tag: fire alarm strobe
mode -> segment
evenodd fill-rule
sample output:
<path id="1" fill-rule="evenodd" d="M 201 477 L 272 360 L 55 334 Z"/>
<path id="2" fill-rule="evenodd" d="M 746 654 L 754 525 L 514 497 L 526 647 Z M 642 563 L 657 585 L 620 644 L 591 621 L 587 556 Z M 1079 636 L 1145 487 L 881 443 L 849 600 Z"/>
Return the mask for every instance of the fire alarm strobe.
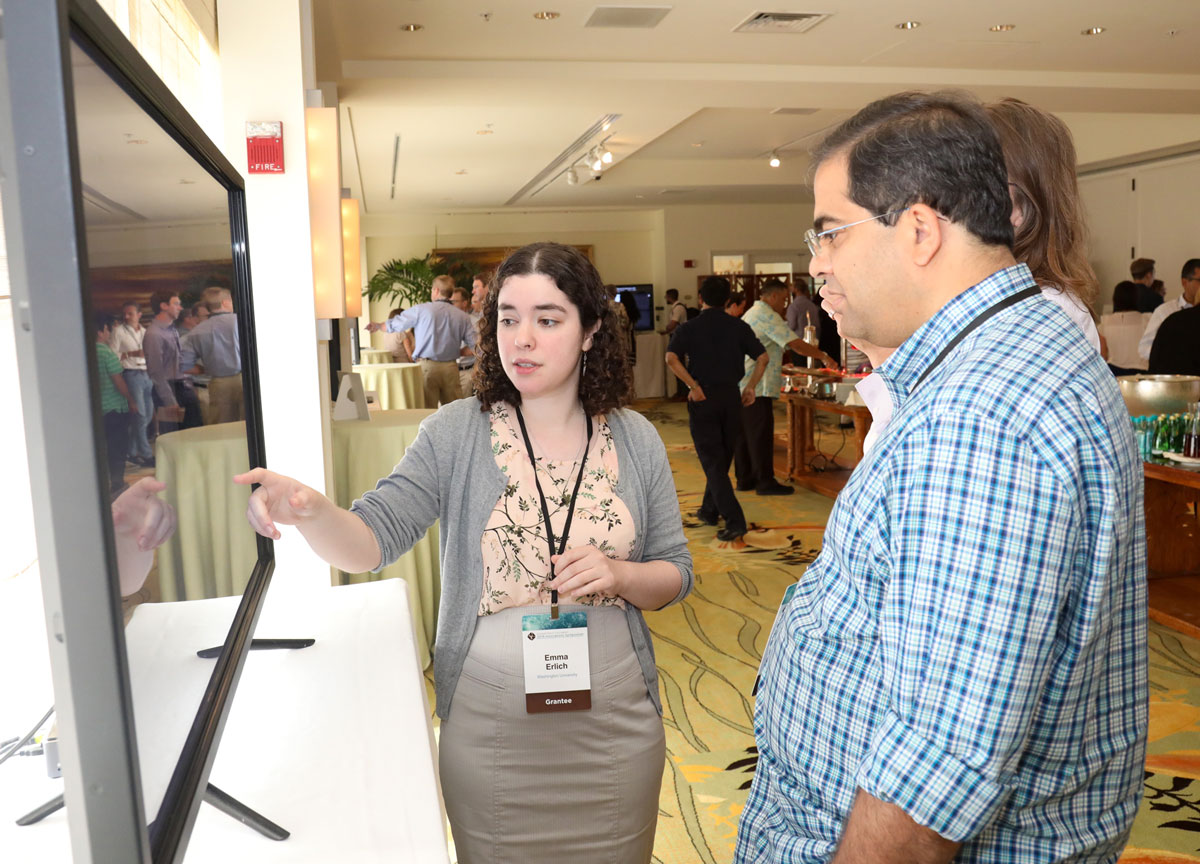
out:
<path id="1" fill-rule="evenodd" d="M 246 122 L 248 174 L 284 173 L 284 157 L 281 121 Z"/>

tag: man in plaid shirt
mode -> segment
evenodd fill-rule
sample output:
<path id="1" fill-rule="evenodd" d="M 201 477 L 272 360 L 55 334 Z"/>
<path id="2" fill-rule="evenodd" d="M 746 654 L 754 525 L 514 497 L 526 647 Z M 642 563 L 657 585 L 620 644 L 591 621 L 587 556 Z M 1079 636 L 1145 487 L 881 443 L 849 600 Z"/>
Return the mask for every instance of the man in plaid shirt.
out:
<path id="1" fill-rule="evenodd" d="M 784 598 L 764 654 L 754 717 L 760 760 L 739 829 L 736 861 L 747 863 L 1116 862 L 1140 801 L 1147 729 L 1146 574 L 1141 471 L 1127 414 L 1112 375 L 1062 311 L 1042 298 L 1026 267 L 1013 261 L 1006 163 L 981 107 L 962 95 L 909 93 L 872 103 L 832 133 L 814 155 L 815 224 L 806 237 L 825 300 L 845 337 L 900 347 L 878 370 L 896 407 L 895 416 L 836 501 L 819 557 Z"/>

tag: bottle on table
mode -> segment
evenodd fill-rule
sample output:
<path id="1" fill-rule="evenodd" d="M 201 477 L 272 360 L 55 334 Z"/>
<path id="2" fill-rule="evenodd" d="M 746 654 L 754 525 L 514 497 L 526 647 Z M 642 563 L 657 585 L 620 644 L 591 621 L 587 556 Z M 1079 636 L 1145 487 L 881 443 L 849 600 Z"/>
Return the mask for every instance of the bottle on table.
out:
<path id="1" fill-rule="evenodd" d="M 1200 458 L 1200 402 L 1189 405 L 1185 432 L 1183 438 L 1183 455 L 1192 458 Z"/>

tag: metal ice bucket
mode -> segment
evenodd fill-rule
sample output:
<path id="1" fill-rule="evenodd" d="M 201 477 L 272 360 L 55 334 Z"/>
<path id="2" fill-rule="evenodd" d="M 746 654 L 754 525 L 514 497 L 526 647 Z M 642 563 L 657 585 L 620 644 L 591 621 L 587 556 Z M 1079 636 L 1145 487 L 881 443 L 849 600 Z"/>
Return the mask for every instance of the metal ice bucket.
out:
<path id="1" fill-rule="evenodd" d="M 1200 401 L 1200 376 L 1139 374 L 1118 377 L 1119 386 L 1130 416 L 1183 413 L 1187 411 L 1188 404 Z"/>

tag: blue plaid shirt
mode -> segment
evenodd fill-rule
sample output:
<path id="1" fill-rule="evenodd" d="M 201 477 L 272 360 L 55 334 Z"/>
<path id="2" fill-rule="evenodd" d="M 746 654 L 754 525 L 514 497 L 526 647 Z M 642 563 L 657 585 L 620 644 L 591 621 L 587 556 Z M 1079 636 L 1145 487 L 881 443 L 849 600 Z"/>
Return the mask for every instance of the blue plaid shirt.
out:
<path id="1" fill-rule="evenodd" d="M 737 862 L 821 862 L 830 860 L 858 789 L 900 807 L 916 821 L 964 845 L 957 862 L 1116 861 L 1141 799 L 1147 723 L 1146 570 L 1141 471 L 1126 410 L 1111 372 L 1062 311 L 1038 295 L 1000 312 L 970 334 L 916 390 L 915 382 L 951 338 L 979 313 L 1033 282 L 1026 266 L 1020 264 L 994 274 L 950 301 L 903 344 L 880 370 L 897 409 L 893 421 L 854 473 L 831 512 L 821 553 L 780 608 L 763 659 L 754 721 L 760 760 L 740 826 Z"/>

